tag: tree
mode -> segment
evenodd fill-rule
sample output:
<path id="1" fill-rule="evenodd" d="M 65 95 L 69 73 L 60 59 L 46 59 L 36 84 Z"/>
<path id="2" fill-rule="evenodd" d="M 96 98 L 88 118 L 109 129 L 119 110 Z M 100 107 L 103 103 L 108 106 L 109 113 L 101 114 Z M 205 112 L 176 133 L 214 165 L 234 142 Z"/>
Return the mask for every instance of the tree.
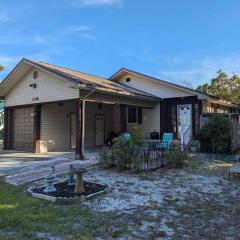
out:
<path id="1" fill-rule="evenodd" d="M 1 72 L 4 68 L 0 63 L 0 70 Z"/>
<path id="2" fill-rule="evenodd" d="M 219 98 L 226 101 L 237 104 L 240 104 L 240 78 L 238 75 L 234 74 L 230 77 L 223 71 L 219 70 L 216 77 L 212 79 L 210 84 L 204 84 L 197 87 L 197 90 L 199 90 L 207 94 L 209 94 Z"/>

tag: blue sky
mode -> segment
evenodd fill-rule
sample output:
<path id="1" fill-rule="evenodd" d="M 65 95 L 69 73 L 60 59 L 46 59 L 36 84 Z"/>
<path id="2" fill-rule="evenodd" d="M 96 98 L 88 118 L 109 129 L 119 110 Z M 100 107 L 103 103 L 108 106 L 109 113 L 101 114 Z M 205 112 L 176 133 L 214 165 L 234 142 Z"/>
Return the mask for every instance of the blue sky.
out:
<path id="1" fill-rule="evenodd" d="M 39 60 L 106 77 L 110 76 L 121 67 L 125 67 L 177 83 L 189 82 L 194 87 L 201 83 L 208 82 L 217 72 L 221 68 L 229 73 L 240 73 L 240 34 L 239 30 L 240 22 L 239 14 L 240 10 L 240 0 L 203 0 L 199 1 L 187 0 L 73 0 L 43 0 L 39 1 L 31 0 L 0 0 L 0 63 L 5 66 L 4 72 L 0 73 L 0 79 L 4 78 L 14 65 L 23 57 Z"/>

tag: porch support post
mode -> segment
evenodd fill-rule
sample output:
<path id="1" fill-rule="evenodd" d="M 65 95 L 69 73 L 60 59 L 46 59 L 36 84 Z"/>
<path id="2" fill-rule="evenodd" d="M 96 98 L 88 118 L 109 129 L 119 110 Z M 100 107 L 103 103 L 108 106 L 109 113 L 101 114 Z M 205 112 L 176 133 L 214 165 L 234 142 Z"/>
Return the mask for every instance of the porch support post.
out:
<path id="1" fill-rule="evenodd" d="M 83 104 L 82 100 L 77 100 L 75 104 L 76 112 L 76 144 L 75 155 L 75 159 L 79 160 L 83 160 L 84 159 L 82 151 L 82 116 Z"/>
<path id="2" fill-rule="evenodd" d="M 8 132 L 8 110 L 5 106 L 4 111 L 4 125 L 3 134 L 4 132 L 3 141 L 3 149 L 6 150 L 7 150 L 9 146 L 8 145 L 8 137 L 9 139 Z"/>
<path id="3" fill-rule="evenodd" d="M 12 109 L 4 107 L 4 133 L 3 144 L 3 148 L 4 150 L 8 150 L 12 148 L 12 127 L 13 129 L 12 122 Z"/>
<path id="4" fill-rule="evenodd" d="M 121 104 L 120 107 L 120 131 L 122 132 L 126 132 L 127 130 L 127 119 L 126 112 L 127 106 L 123 104 Z"/>
<path id="5" fill-rule="evenodd" d="M 40 150 L 40 143 L 41 127 L 41 105 L 34 105 L 34 133 L 33 146 L 34 150 L 33 148 L 34 153 L 38 153 L 42 152 Z"/>
<path id="6" fill-rule="evenodd" d="M 84 157 L 84 151 L 85 147 L 84 142 L 85 144 L 85 116 L 86 112 L 85 114 L 86 105 L 86 101 L 84 99 L 82 102 L 82 154 Z"/>

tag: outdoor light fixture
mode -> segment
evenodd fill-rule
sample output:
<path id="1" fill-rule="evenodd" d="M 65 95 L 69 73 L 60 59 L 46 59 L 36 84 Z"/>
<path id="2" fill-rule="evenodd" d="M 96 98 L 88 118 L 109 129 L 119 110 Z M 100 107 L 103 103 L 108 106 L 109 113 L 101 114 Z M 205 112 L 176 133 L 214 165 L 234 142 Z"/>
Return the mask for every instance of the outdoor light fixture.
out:
<path id="1" fill-rule="evenodd" d="M 31 83 L 33 84 L 29 84 L 29 87 L 36 88 L 37 86 L 37 84 L 35 83 Z"/>

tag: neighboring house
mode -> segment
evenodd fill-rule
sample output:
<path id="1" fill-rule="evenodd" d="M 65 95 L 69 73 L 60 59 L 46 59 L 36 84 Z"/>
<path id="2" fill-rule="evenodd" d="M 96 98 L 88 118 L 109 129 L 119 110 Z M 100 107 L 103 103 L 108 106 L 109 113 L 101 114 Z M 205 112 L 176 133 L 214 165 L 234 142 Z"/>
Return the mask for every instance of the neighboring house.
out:
<path id="1" fill-rule="evenodd" d="M 4 145 L 5 149 L 27 150 L 36 152 L 57 151 L 68 151 L 75 148 L 77 158 L 82 158 L 82 149 L 104 145 L 111 131 L 116 133 L 130 131 L 134 125 L 141 128 L 146 138 L 150 138 L 150 132 L 155 131 L 161 133 L 173 131 L 175 138 L 184 138 L 185 145 L 194 136 L 200 123 L 200 117 L 202 113 L 215 111 L 222 112 L 235 112 L 239 110 L 238 106 L 224 102 L 212 96 L 149 76 L 126 69 L 121 69 L 110 78 L 106 79 L 88 74 L 45 63 L 22 59 L 3 81 L 0 86 L 0 95 L 5 102 L 5 126 Z"/>

